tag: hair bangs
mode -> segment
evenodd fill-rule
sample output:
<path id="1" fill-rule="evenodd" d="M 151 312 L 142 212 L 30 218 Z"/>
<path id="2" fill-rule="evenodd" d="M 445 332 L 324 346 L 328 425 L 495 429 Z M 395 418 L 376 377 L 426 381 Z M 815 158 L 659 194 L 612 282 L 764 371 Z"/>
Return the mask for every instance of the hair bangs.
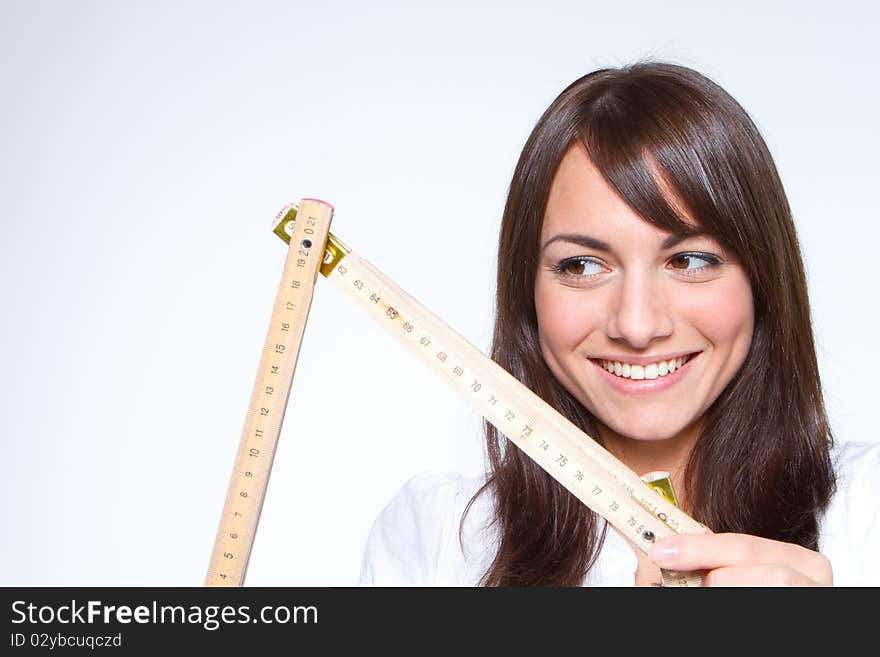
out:
<path id="1" fill-rule="evenodd" d="M 707 171 L 707 161 L 714 158 L 705 154 L 705 142 L 711 139 L 712 127 L 703 125 L 698 113 L 682 111 L 692 101 L 653 89 L 630 89 L 619 81 L 616 86 L 607 90 L 592 104 L 581 140 L 593 162 L 606 180 L 627 204 L 647 222 L 673 234 L 707 233 L 725 243 L 729 241 L 717 218 L 716 195 L 712 193 L 712 182 L 715 177 Z M 634 102 L 628 95 L 638 96 L 641 102 Z M 693 146 L 702 143 L 703 147 Z"/>

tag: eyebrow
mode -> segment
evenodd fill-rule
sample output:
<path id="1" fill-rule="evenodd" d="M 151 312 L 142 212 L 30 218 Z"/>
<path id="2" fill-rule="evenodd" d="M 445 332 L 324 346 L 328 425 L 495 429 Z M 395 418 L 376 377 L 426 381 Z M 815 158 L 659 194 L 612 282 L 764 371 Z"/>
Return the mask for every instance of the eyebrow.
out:
<path id="1" fill-rule="evenodd" d="M 558 234 L 546 241 L 541 248 L 542 252 L 551 244 L 558 241 L 562 241 L 572 243 L 587 248 L 609 252 L 611 251 L 611 247 L 608 243 L 584 234 L 571 233 Z M 689 238 L 698 237 L 706 234 L 706 231 L 695 229 L 696 230 L 672 234 L 667 237 L 661 245 L 661 249 L 665 250 L 673 247 Z"/>

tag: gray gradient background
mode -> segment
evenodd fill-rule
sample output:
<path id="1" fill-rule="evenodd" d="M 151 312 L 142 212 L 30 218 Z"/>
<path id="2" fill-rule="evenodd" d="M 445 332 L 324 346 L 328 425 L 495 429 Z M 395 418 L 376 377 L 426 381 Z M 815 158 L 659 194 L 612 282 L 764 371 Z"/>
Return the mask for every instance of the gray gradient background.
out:
<path id="1" fill-rule="evenodd" d="M 519 150 L 540 113 L 569 82 L 592 69 L 652 57 L 694 66 L 726 87 L 750 111 L 774 154 L 793 207 L 808 269 L 819 359 L 833 428 L 840 441 L 876 441 L 873 341 L 878 277 L 876 9 L 865 2 L 737 2 L 715 8 L 707 2 L 505 2 L 383 3 L 3 2 L 0 22 L 2 266 L 3 467 L 2 585 L 202 585 L 286 249 L 269 230 L 273 214 L 286 202 L 315 195 L 337 206 L 332 231 L 480 348 L 489 346 L 497 231 L 505 194 Z M 406 478 L 426 469 L 478 471 L 483 457 L 478 417 L 436 375 L 416 362 L 325 280 L 320 278 L 247 579 L 249 585 L 346 585 L 355 581 L 364 540 L 374 517 Z"/>

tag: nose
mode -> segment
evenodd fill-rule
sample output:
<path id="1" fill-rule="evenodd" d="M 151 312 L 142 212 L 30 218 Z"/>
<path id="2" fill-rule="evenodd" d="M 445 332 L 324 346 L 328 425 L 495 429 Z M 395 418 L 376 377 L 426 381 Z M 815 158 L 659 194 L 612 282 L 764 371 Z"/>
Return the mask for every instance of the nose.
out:
<path id="1" fill-rule="evenodd" d="M 655 340 L 667 337 L 672 333 L 674 324 L 669 295 L 665 294 L 661 282 L 651 280 L 649 275 L 636 272 L 629 272 L 619 280 L 618 288 L 614 290 L 607 322 L 608 337 L 614 340 L 625 341 L 634 349 L 645 349 Z"/>

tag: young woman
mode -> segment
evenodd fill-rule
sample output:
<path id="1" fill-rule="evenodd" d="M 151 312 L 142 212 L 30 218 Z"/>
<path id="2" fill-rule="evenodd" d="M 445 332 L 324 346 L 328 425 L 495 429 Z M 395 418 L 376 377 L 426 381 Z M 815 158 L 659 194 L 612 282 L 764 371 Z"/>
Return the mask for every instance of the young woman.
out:
<path id="1" fill-rule="evenodd" d="M 880 444 L 834 443 L 825 412 L 814 346 L 804 269 L 789 205 L 768 148 L 744 109 L 718 85 L 691 69 L 670 64 L 647 63 L 589 73 L 566 88 L 541 117 L 523 149 L 510 186 L 499 239 L 496 318 L 491 357 L 636 472 L 669 471 L 682 508 L 713 531 L 705 536 L 681 535 L 659 541 L 644 555 L 487 423 L 488 473 L 476 481 L 453 475 L 421 475 L 408 482 L 377 519 L 367 543 L 360 582 L 369 585 L 659 585 L 661 568 L 705 571 L 704 585 L 880 585 Z"/>

